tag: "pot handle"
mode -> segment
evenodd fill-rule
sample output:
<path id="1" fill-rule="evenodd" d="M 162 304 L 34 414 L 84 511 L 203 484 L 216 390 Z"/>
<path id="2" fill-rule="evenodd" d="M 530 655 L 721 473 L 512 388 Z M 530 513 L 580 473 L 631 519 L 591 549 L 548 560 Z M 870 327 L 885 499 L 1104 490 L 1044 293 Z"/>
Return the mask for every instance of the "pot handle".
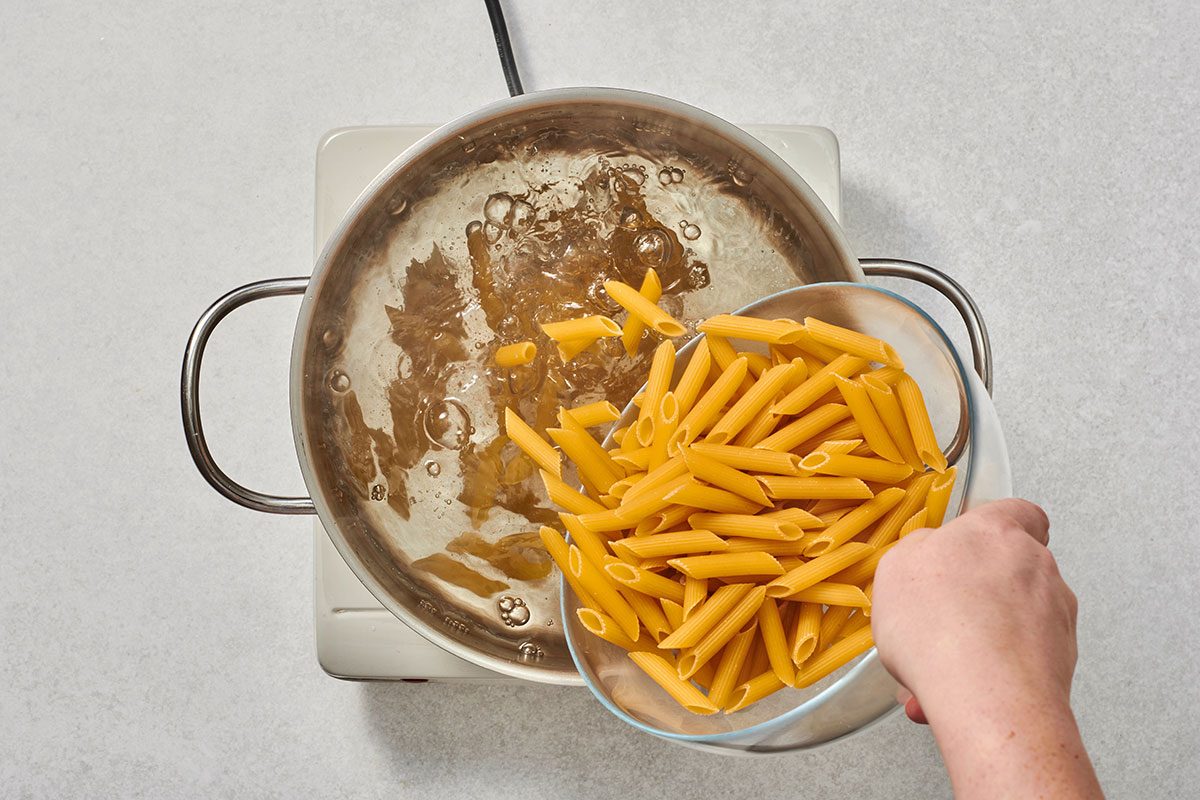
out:
<path id="1" fill-rule="evenodd" d="M 181 383 L 181 404 L 184 430 L 189 450 L 200 473 L 218 492 L 239 505 L 258 511 L 281 514 L 315 514 L 314 502 L 308 497 L 288 497 L 265 494 L 246 488 L 229 477 L 214 461 L 203 432 L 199 400 L 201 362 L 210 336 L 220 322 L 232 311 L 245 304 L 262 298 L 305 293 L 309 282 L 308 276 L 259 281 L 237 288 L 217 300 L 199 318 L 188 340 L 184 354 Z"/>
<path id="2" fill-rule="evenodd" d="M 865 258 L 859 260 L 864 272 L 867 276 L 904 278 L 927 285 L 942 294 L 956 309 L 962 318 L 967 331 L 972 350 L 974 366 L 990 396 L 993 386 L 993 364 L 990 340 L 982 314 L 971 295 L 956 281 L 938 269 L 921 263 L 897 259 Z"/>

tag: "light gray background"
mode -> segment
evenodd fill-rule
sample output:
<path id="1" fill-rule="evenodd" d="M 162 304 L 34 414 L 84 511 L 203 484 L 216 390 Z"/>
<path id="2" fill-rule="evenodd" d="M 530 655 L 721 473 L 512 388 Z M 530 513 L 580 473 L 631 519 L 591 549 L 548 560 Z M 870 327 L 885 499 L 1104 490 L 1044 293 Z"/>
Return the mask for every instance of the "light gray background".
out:
<path id="1" fill-rule="evenodd" d="M 188 460 L 177 415 L 177 368 L 188 329 L 207 303 L 235 284 L 311 270 L 313 156 L 319 135 L 337 125 L 445 121 L 502 96 L 504 88 L 482 2 L 97 2 L 9 0 L 0 4 L 0 504 L 0 780 L 5 796 L 627 797 L 636 789 L 735 796 L 918 798 L 949 795 L 930 734 L 897 718 L 839 746 L 782 759 L 734 760 L 685 751 L 628 730 L 580 689 L 345 684 L 322 675 L 313 656 L 309 522 L 263 516 L 230 505 L 206 487 Z M 860 254 L 918 258 L 949 269 L 974 291 L 990 322 L 997 361 L 996 400 L 1009 435 L 1017 490 L 1045 504 L 1054 520 L 1053 547 L 1082 604 L 1075 706 L 1101 778 L 1112 797 L 1193 797 L 1200 782 L 1197 724 L 1197 394 L 1200 120 L 1200 14 L 1192 3 L 1057 2 L 1019 10 L 1006 3 L 510 2 L 509 21 L 528 89 L 587 84 L 626 86 L 674 96 L 736 121 L 828 125 L 842 140 L 847 229 Z M 286 412 L 287 355 L 296 301 L 279 299 L 237 314 L 215 337 L 206 372 L 207 416 L 215 451 L 234 476 L 266 489 L 300 491 Z"/>

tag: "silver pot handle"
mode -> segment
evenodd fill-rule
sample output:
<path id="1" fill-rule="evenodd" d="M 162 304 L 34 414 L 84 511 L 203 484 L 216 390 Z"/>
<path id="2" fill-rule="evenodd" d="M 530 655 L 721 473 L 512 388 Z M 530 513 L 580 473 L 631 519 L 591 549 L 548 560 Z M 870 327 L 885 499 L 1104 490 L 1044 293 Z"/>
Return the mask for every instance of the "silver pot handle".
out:
<path id="1" fill-rule="evenodd" d="M 211 333 L 228 314 L 242 305 L 262 298 L 305 293 L 309 282 L 308 276 L 259 281 L 237 288 L 217 300 L 199 318 L 186 345 L 182 367 L 181 398 L 183 425 L 189 450 L 200 473 L 219 493 L 238 504 L 258 511 L 281 514 L 313 514 L 316 510 L 309 497 L 288 497 L 265 494 L 249 489 L 234 481 L 215 463 L 204 436 L 199 401 L 201 362 Z"/>
<path id="2" fill-rule="evenodd" d="M 990 395 L 993 387 L 993 365 L 990 340 L 982 314 L 970 294 L 956 281 L 938 269 L 917 262 L 895 259 L 865 258 L 860 260 L 864 273 L 869 276 L 904 278 L 922 283 L 938 291 L 957 309 L 966 327 L 972 351 L 975 368 Z"/>

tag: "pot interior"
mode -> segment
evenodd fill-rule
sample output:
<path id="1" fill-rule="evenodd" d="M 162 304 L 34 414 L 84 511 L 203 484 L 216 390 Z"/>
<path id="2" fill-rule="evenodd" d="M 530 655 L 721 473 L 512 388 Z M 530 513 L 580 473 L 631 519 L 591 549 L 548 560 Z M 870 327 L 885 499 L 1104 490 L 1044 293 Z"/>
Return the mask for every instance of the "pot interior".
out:
<path id="1" fill-rule="evenodd" d="M 605 398 L 622 408 L 638 389 L 658 336 L 643 336 L 634 358 L 626 355 L 619 339 L 606 339 L 565 364 L 538 324 L 595 313 L 625 319 L 601 288 L 604 280 L 619 279 L 638 287 L 651 266 L 664 284 L 661 305 L 687 325 L 797 284 L 861 278 L 826 210 L 795 174 L 748 135 L 690 107 L 637 93 L 578 90 L 527 96 L 500 104 L 440 130 L 392 165 L 359 202 L 320 260 L 301 315 L 293 363 L 293 409 L 305 478 L 327 528 L 349 565 L 386 607 L 420 632 L 478 664 L 522 677 L 566 683 L 578 680 L 563 637 L 557 577 L 536 535 L 540 524 L 560 526 L 532 462 L 503 436 L 503 409 L 509 405 L 537 430 L 557 426 L 556 410 Z M 530 365 L 504 369 L 493 364 L 497 347 L 526 339 L 537 343 L 537 357 Z"/>

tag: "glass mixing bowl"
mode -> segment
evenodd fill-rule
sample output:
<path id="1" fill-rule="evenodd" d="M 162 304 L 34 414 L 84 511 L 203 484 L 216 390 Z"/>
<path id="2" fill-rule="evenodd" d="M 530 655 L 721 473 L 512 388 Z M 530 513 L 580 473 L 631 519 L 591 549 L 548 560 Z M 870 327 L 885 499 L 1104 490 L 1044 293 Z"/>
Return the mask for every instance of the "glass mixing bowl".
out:
<path id="1" fill-rule="evenodd" d="M 697 716 L 685 711 L 628 659 L 625 651 L 585 631 L 575 612 L 581 606 L 569 586 L 562 585 L 562 612 L 570 653 L 587 686 L 608 710 L 638 729 L 687 746 L 726 753 L 777 753 L 818 746 L 863 729 L 896 709 L 897 684 L 884 669 L 874 649 L 822 681 L 803 690 L 785 689 L 744 710 L 730 715 Z M 873 286 L 851 283 L 820 283 L 772 294 L 734 313 L 766 319 L 817 317 L 891 342 L 922 389 L 937 437 L 959 474 L 946 519 L 982 503 L 1011 495 L 1011 481 L 1006 446 L 993 404 L 979 376 L 967 367 L 942 329 L 927 313 L 901 296 Z M 677 379 L 700 339 L 695 339 L 679 351 L 675 369 Z M 638 410 L 630 403 L 613 429 L 626 425 Z"/>

